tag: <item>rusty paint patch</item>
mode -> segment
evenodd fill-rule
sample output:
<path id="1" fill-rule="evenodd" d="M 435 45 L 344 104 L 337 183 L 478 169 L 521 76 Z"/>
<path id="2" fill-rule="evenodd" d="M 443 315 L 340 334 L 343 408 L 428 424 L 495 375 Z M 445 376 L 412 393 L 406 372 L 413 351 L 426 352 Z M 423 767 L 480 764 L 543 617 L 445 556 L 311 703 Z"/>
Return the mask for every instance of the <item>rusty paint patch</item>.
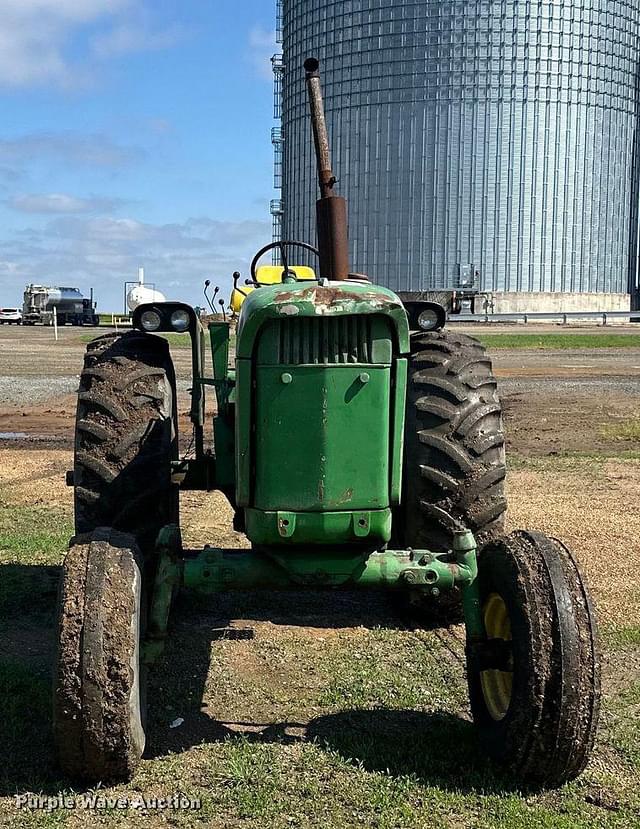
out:
<path id="1" fill-rule="evenodd" d="M 389 297 L 383 294 L 373 291 L 362 293 L 357 293 L 338 287 L 318 287 L 314 289 L 315 296 L 312 301 L 317 305 L 331 305 L 339 301 L 370 302 L 395 305 L 398 304 Z"/>
<path id="2" fill-rule="evenodd" d="M 278 293 L 275 297 L 275 302 L 279 303 L 295 301 L 308 301 L 309 296 L 314 290 L 313 286 L 309 288 L 306 288 L 302 291 L 286 291 Z"/>
<path id="3" fill-rule="evenodd" d="M 358 293 L 339 287 L 321 287 L 313 286 L 300 291 L 286 291 L 277 295 L 276 300 L 277 304 L 292 302 L 309 302 L 315 306 L 328 310 L 331 306 L 335 306 L 339 303 L 351 302 L 360 303 L 368 303 L 380 305 L 389 305 L 393 307 L 400 307 L 401 303 L 394 298 L 374 291 L 368 291 L 364 293 Z"/>

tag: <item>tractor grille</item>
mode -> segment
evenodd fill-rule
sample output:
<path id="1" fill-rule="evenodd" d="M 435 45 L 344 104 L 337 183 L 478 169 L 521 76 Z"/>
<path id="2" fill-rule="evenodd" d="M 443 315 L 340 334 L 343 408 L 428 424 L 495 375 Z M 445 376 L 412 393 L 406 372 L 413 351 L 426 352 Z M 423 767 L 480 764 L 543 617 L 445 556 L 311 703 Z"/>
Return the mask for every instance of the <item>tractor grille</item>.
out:
<path id="1" fill-rule="evenodd" d="M 277 321 L 279 349 L 279 362 L 285 365 L 371 363 L 373 358 L 372 315 L 359 316 L 309 317 Z"/>

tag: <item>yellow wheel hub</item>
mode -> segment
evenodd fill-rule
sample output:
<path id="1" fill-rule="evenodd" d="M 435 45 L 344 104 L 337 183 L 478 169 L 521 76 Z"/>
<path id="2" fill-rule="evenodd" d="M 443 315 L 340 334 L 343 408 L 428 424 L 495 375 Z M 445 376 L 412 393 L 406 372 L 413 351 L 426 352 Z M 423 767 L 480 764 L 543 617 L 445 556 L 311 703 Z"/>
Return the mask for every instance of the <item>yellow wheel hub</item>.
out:
<path id="1" fill-rule="evenodd" d="M 485 703 L 491 717 L 496 721 L 501 721 L 506 715 L 511 702 L 513 681 L 513 671 L 505 671 L 492 669 L 480 672 L 481 686 Z M 483 607 L 485 630 L 489 639 L 500 639 L 506 641 L 512 641 L 510 616 L 507 607 L 501 596 L 496 593 L 491 593 L 487 599 Z"/>

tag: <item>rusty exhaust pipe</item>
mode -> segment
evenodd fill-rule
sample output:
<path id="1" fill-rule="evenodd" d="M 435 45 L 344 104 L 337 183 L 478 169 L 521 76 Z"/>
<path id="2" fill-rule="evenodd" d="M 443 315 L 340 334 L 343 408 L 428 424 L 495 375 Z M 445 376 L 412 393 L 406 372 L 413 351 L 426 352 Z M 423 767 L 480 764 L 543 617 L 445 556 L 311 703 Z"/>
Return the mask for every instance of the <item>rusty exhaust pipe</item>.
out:
<path id="1" fill-rule="evenodd" d="M 336 281 L 348 280 L 350 271 L 349 260 L 347 209 L 346 200 L 334 193 L 334 187 L 337 181 L 332 169 L 330 148 L 324 108 L 318 60 L 310 57 L 304 63 L 310 106 L 321 196 L 316 205 L 317 219 L 318 247 L 320 255 L 320 276 L 325 279 Z"/>

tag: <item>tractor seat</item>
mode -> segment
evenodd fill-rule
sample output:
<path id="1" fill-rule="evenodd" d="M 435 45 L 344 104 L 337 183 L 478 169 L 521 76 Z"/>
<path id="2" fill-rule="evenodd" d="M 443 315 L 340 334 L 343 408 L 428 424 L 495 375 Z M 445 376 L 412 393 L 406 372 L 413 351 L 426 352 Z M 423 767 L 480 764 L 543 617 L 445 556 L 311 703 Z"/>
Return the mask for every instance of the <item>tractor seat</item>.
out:
<path id="1" fill-rule="evenodd" d="M 263 285 L 272 285 L 282 283 L 283 266 L 279 265 L 266 265 L 258 268 L 256 274 L 256 278 L 257 282 Z M 312 267 L 295 265 L 297 266 L 289 266 L 289 271 L 295 273 L 299 281 L 314 281 L 318 279 Z"/>
<path id="2" fill-rule="evenodd" d="M 265 286 L 278 284 L 282 283 L 283 266 L 262 266 L 257 269 L 256 276 L 258 283 Z M 239 314 L 241 308 L 248 295 L 256 289 L 251 285 L 246 285 L 241 287 L 236 287 L 232 292 L 230 303 L 231 308 L 235 315 Z M 299 281 L 314 281 L 318 279 L 312 267 L 303 266 L 290 266 L 288 271 L 294 271 Z"/>

